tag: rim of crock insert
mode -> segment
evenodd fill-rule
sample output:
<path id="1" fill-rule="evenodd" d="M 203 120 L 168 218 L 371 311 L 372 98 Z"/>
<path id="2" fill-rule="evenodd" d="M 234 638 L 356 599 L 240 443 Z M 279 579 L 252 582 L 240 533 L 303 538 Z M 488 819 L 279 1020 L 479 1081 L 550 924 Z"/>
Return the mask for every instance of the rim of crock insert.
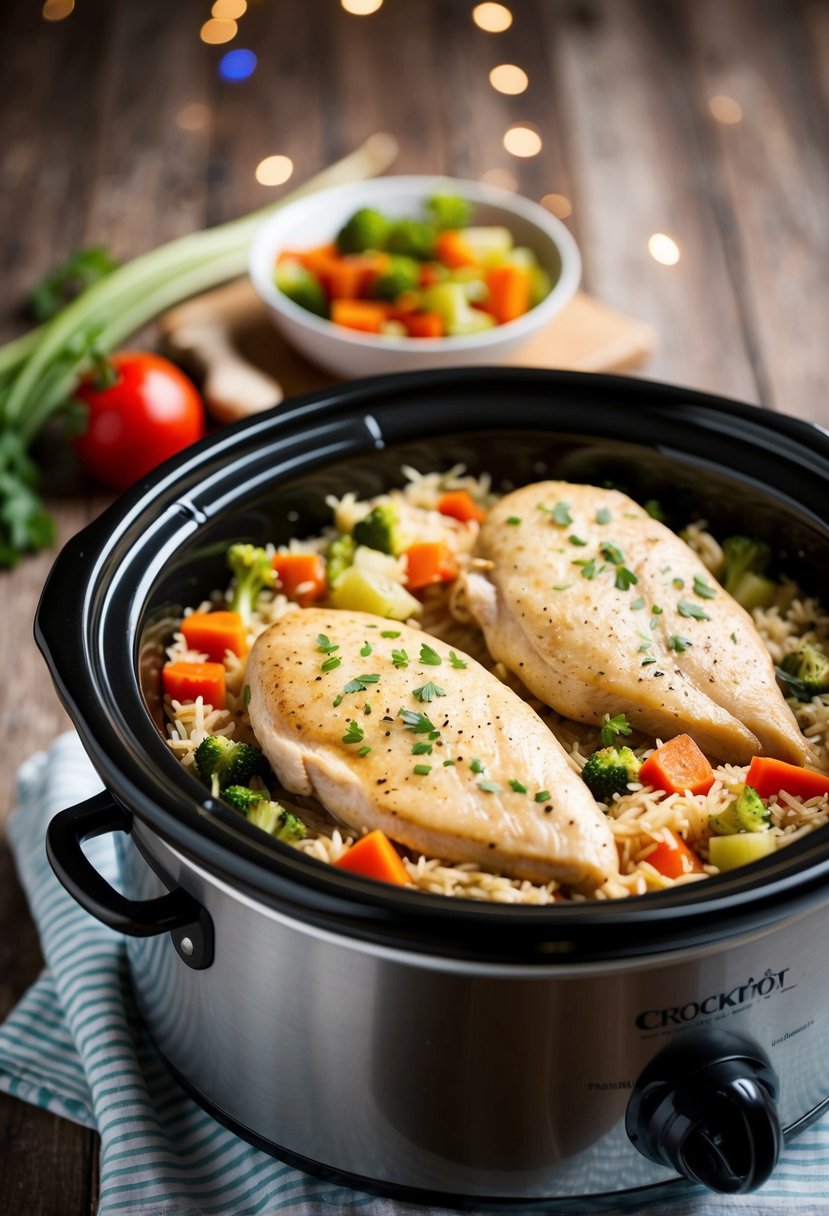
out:
<path id="1" fill-rule="evenodd" d="M 398 374 L 342 384 L 286 402 L 280 408 L 219 431 L 156 470 L 64 546 L 42 593 L 34 630 L 57 689 L 103 781 L 118 801 L 178 850 L 247 893 L 306 919 L 361 936 L 416 947 L 440 938 L 443 948 L 483 954 L 509 944 L 509 955 L 558 960 L 650 953 L 755 931 L 829 898 L 829 828 L 820 829 L 763 862 L 698 884 L 642 897 L 541 907 L 489 904 L 389 887 L 332 868 L 264 837 L 222 803 L 207 796 L 167 749 L 140 692 L 137 654 L 143 608 L 166 562 L 205 525 L 258 489 L 329 462 L 415 439 L 467 433 L 543 430 L 640 445 L 713 469 L 758 486 L 774 483 L 770 498 L 803 516 L 829 546 L 829 433 L 809 423 L 747 404 L 653 381 L 528 369 L 487 367 Z M 734 459 L 727 465 L 710 459 L 724 444 Z"/>

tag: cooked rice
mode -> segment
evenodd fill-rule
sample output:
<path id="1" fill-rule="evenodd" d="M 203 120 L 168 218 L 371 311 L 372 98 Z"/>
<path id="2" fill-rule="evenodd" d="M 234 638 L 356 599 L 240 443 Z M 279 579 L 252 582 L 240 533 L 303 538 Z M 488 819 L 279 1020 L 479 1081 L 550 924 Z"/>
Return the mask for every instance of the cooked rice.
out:
<path id="1" fill-rule="evenodd" d="M 423 856 L 402 856 L 413 887 L 426 892 L 494 902 L 545 905 L 559 900 L 616 899 L 698 881 L 718 871 L 707 863 L 710 817 L 725 810 L 745 781 L 748 766 L 722 765 L 714 769 L 715 781 L 707 795 L 649 793 L 636 783 L 605 808 L 619 853 L 619 871 L 589 897 L 564 890 L 557 883 L 535 884 L 482 870 L 472 863 L 456 864 Z M 479 525 L 459 523 L 435 510 L 439 496 L 448 489 L 466 489 L 481 503 L 494 501 L 489 477 L 471 478 L 460 464 L 447 472 L 423 474 L 404 466 L 405 486 L 362 504 L 353 494 L 327 500 L 338 524 L 349 528 L 375 504 L 390 498 L 398 505 L 401 522 L 420 539 L 444 540 L 460 562 L 469 562 Z M 479 630 L 460 622 L 449 609 L 450 590 L 441 585 L 426 591 L 422 617 L 410 623 L 471 655 L 519 693 L 535 708 L 565 748 L 574 770 L 580 771 L 591 752 L 601 745 L 599 730 L 563 718 L 531 696 L 517 678 L 491 659 Z M 240 741 L 255 742 L 243 696 L 245 663 L 229 651 L 226 656 L 227 709 L 215 710 L 201 702 L 167 701 L 168 745 L 185 766 L 192 767 L 195 750 L 208 734 L 222 734 Z M 829 639 L 829 614 L 816 599 L 802 596 L 796 583 L 783 579 L 772 607 L 753 610 L 754 622 L 775 663 L 807 639 L 826 644 Z M 771 824 L 780 848 L 829 822 L 829 796 L 803 801 L 783 792 L 770 800 Z M 814 747 L 814 767 L 829 773 L 829 694 L 804 702 L 789 700 L 802 731 Z M 702 859 L 706 872 L 668 879 L 648 863 L 648 856 L 669 831 L 683 837 Z M 321 830 L 294 845 L 305 855 L 330 864 L 337 861 L 361 833 L 346 833 L 321 819 Z M 723 551 L 703 520 L 689 525 L 681 535 L 714 575 L 722 571 Z M 258 599 L 249 643 L 287 612 L 302 610 L 278 593 L 264 591 Z M 316 538 L 291 542 L 277 551 L 323 551 L 338 530 L 332 527 Z M 183 635 L 177 632 L 167 650 L 168 659 L 197 661 L 207 656 L 189 650 Z M 660 744 L 633 735 L 630 744 L 641 760 Z M 184 613 L 224 606 L 231 593 L 215 592 L 211 599 Z M 392 558 L 385 558 L 384 573 L 404 581 L 403 567 Z M 305 812 L 289 797 L 279 797 L 282 804 Z"/>

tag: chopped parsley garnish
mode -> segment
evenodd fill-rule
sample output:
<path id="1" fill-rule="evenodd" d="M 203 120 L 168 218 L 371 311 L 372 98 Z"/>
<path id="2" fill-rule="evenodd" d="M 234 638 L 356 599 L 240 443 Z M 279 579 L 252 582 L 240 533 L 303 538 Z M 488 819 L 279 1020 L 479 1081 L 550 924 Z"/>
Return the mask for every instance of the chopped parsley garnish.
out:
<path id="1" fill-rule="evenodd" d="M 684 589 L 685 583 L 683 579 L 679 578 L 674 578 L 672 581 L 672 585 L 675 589 L 680 590 Z"/>
<path id="2" fill-rule="evenodd" d="M 605 525 L 609 523 L 611 519 L 611 512 L 606 508 L 600 508 L 597 512 L 595 518 L 596 524 Z"/>
<path id="3" fill-rule="evenodd" d="M 626 736 L 632 734 L 632 728 L 624 713 L 613 716 L 605 712 L 601 729 L 601 739 L 604 746 L 612 746 L 615 742 L 616 737 L 622 735 Z"/>
<path id="4" fill-rule="evenodd" d="M 448 759 L 443 761 L 443 767 L 455 766 L 456 762 L 454 759 Z"/>
<path id="5" fill-rule="evenodd" d="M 332 703 L 335 708 L 339 706 L 342 702 L 344 698 L 342 694 L 338 694 Z"/>
<path id="6" fill-rule="evenodd" d="M 681 616 L 685 618 L 692 618 L 698 620 L 711 620 L 710 616 L 705 612 L 703 608 L 687 600 L 681 599 L 678 605 L 678 611 Z"/>
<path id="7" fill-rule="evenodd" d="M 363 707 L 363 711 L 366 716 L 370 715 L 372 711 L 370 703 L 366 702 Z"/>
<path id="8" fill-rule="evenodd" d="M 658 500 L 654 499 L 650 499 L 644 504 L 644 508 L 648 515 L 659 522 L 663 522 L 665 518 L 664 512 Z"/>
<path id="9" fill-rule="evenodd" d="M 441 665 L 442 661 L 441 656 L 432 648 L 426 644 L 422 644 L 419 659 L 420 663 L 426 665 Z"/>
<path id="10" fill-rule="evenodd" d="M 591 560 L 583 564 L 581 570 L 581 576 L 589 580 L 593 580 L 597 576 L 598 570 L 595 559 L 591 559 Z"/>
<path id="11" fill-rule="evenodd" d="M 436 740 L 440 738 L 441 731 L 437 730 L 430 731 L 428 736 L 430 740 Z"/>
<path id="12" fill-rule="evenodd" d="M 337 668 L 341 665 L 341 659 L 335 655 L 325 660 L 321 665 L 320 670 L 327 673 Z"/>
<path id="13" fill-rule="evenodd" d="M 645 601 L 644 597 L 639 596 L 631 602 L 630 606 L 629 604 L 630 609 L 635 611 L 640 610 L 645 606 Z"/>
<path id="14" fill-rule="evenodd" d="M 526 794 L 528 791 L 527 787 L 522 783 L 516 779 L 509 779 L 509 786 L 515 793 Z"/>
<path id="15" fill-rule="evenodd" d="M 689 648 L 693 644 L 691 640 L 678 635 L 673 635 L 668 638 L 668 646 L 669 650 L 681 653 Z"/>
<path id="16" fill-rule="evenodd" d="M 481 761 L 477 758 L 473 758 L 470 763 L 470 768 L 472 772 L 479 774 L 484 772 L 484 766 Z"/>
<path id="17" fill-rule="evenodd" d="M 617 546 L 610 542 L 606 542 L 601 545 L 600 551 L 601 555 L 615 565 L 622 565 L 625 559 L 623 553 Z"/>
<path id="18" fill-rule="evenodd" d="M 364 737 L 364 731 L 355 720 L 350 720 L 347 729 L 346 733 L 342 738 L 343 743 L 348 744 L 361 743 Z"/>
<path id="19" fill-rule="evenodd" d="M 538 803 L 544 802 L 550 799 L 551 795 L 549 790 L 544 790 L 537 792 L 534 796 L 534 801 Z"/>
<path id="20" fill-rule="evenodd" d="M 317 649 L 322 653 L 328 654 L 339 649 L 339 645 L 331 643 L 330 639 L 325 635 L 319 634 L 316 639 Z"/>
<path id="21" fill-rule="evenodd" d="M 400 637 L 400 631 L 388 630 L 386 631 L 381 631 L 380 636 L 384 638 L 395 639 Z"/>
<path id="22" fill-rule="evenodd" d="M 521 517 L 511 516 L 506 519 L 506 523 L 511 526 L 517 526 L 521 524 Z"/>
<path id="23" fill-rule="evenodd" d="M 370 746 L 366 745 L 358 749 L 357 755 L 362 757 L 368 755 L 372 750 Z"/>
<path id="24" fill-rule="evenodd" d="M 371 684 L 375 684 L 379 682 L 380 678 L 379 674 L 362 675 L 351 680 L 344 686 L 344 693 L 362 692 L 366 691 L 366 687 Z"/>
<path id="25" fill-rule="evenodd" d="M 660 615 L 664 612 L 661 606 L 655 604 L 651 606 L 651 613 L 656 616 Z"/>
<path id="26" fill-rule="evenodd" d="M 502 791 L 502 787 L 495 782 L 489 781 L 480 781 L 478 786 L 482 791 L 495 794 L 500 794 Z"/>
<path id="27" fill-rule="evenodd" d="M 401 708 L 398 714 L 402 719 L 406 728 L 411 730 L 416 734 L 433 732 L 435 728 L 433 724 L 425 714 Z"/>
<path id="28" fill-rule="evenodd" d="M 368 657 L 372 652 L 372 646 L 366 641 L 363 646 L 360 650 L 360 655 L 363 657 Z"/>
<path id="29" fill-rule="evenodd" d="M 615 575 L 615 588 L 624 591 L 629 590 L 629 587 L 638 583 L 638 577 L 630 570 L 626 567 L 622 565 L 617 567 Z"/>
<path id="30" fill-rule="evenodd" d="M 657 662 L 656 658 L 652 656 L 644 658 L 640 665 L 643 666 L 653 664 Z"/>
<path id="31" fill-rule="evenodd" d="M 251 696 L 251 689 L 249 684 L 246 684 L 243 689 L 243 702 L 246 706 L 249 704 Z"/>
<path id="32" fill-rule="evenodd" d="M 642 653 L 646 652 L 651 649 L 653 643 L 649 642 L 643 642 L 637 649 L 637 653 Z"/>
<path id="33" fill-rule="evenodd" d="M 695 594 L 702 599 L 711 599 L 715 597 L 716 593 L 715 589 L 710 586 L 701 576 L 695 575 L 693 581 L 693 589 Z"/>
<path id="34" fill-rule="evenodd" d="M 420 741 L 413 744 L 412 749 L 412 754 L 417 755 L 431 755 L 433 750 L 433 743 L 425 742 Z"/>
<path id="35" fill-rule="evenodd" d="M 409 662 L 409 657 L 404 649 L 392 649 L 392 661 L 395 667 L 399 669 L 407 667 Z"/>
<path id="36" fill-rule="evenodd" d="M 431 681 L 417 689 L 413 690 L 413 695 L 422 702 L 430 702 L 437 697 L 441 697 L 446 695 L 445 690 Z"/>
<path id="37" fill-rule="evenodd" d="M 736 632 L 732 632 L 730 636 L 733 643 L 737 643 L 737 636 Z"/>
<path id="38" fill-rule="evenodd" d="M 419 764 L 414 766 L 413 773 L 417 775 L 421 775 L 425 776 L 430 774 L 432 770 L 432 766 L 424 764 Z"/>
<path id="39" fill-rule="evenodd" d="M 450 662 L 453 668 L 458 669 L 466 669 L 468 665 L 467 662 L 459 658 L 453 650 L 450 650 L 449 657 Z"/>
<path id="40" fill-rule="evenodd" d="M 585 547 L 588 543 L 588 541 L 572 533 L 568 538 L 570 544 L 576 546 L 581 547 Z"/>
<path id="41" fill-rule="evenodd" d="M 556 525 L 561 527 L 568 526 L 573 522 L 568 503 L 561 501 L 554 503 L 553 508 L 539 503 L 539 509 L 549 514 Z"/>
<path id="42" fill-rule="evenodd" d="M 570 583 L 564 583 L 562 584 L 557 584 L 553 585 L 552 589 L 556 591 L 562 591 L 570 588 L 574 584 Z"/>

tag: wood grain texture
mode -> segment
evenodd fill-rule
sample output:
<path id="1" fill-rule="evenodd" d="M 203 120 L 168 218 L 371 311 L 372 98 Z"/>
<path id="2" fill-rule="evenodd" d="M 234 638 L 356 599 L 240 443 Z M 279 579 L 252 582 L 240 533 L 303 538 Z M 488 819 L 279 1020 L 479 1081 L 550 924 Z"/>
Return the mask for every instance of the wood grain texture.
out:
<path id="1" fill-rule="evenodd" d="M 471 24 L 471 0 L 390 0 L 371 18 L 350 17 L 332 0 L 257 0 L 242 20 L 236 45 L 251 47 L 260 58 L 256 73 L 244 84 L 222 84 L 216 69 L 225 48 L 202 45 L 197 34 L 210 6 L 202 0 L 84 0 L 66 22 L 46 23 L 36 2 L 6 6 L 0 50 L 0 173 L 0 267 L 4 284 L 0 340 L 21 331 L 26 289 L 74 247 L 102 242 L 126 259 L 181 233 L 253 210 L 288 189 L 262 187 L 253 176 L 260 159 L 277 152 L 292 157 L 298 182 L 379 129 L 394 132 L 402 147 L 395 170 L 505 179 L 532 199 L 556 192 L 572 200 L 569 224 L 583 250 L 586 292 L 654 326 L 659 345 L 644 374 L 742 398 L 829 425 L 827 331 L 829 13 L 821 0 L 529 0 L 513 4 L 514 24 L 502 35 L 488 35 Z M 0 1099 L 0 1212 L 70 1216 L 95 1210 L 96 1140 L 90 1133 L 8 1099 Z M 14 801 L 10 778 L 18 760 L 68 726 L 31 637 L 31 618 L 53 555 L 46 552 L 1 575 L 5 610 L 0 635 L 1 822 Z M 4 845 L 0 849 L 0 1018 L 27 988 L 40 967 L 36 937 Z M 58 438 L 39 450 L 60 542 L 97 514 L 109 499 L 78 478 Z M 523 161 L 504 151 L 503 132 L 514 123 L 530 123 L 543 138 L 542 154 Z M 490 88 L 488 70 L 500 62 L 519 63 L 530 75 L 527 93 L 507 98 Z M 682 255 L 676 267 L 661 266 L 647 254 L 648 237 L 658 231 L 674 237 Z M 742 122 L 728 127 L 714 121 L 708 101 L 725 93 L 742 106 Z"/>

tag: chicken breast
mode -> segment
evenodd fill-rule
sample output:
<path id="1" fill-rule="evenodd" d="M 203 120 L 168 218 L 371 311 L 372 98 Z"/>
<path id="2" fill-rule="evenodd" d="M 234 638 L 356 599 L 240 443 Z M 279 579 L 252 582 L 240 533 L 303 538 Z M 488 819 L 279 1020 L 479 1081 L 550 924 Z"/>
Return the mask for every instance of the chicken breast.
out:
<path id="1" fill-rule="evenodd" d="M 598 725 L 605 712 L 624 712 L 633 726 L 662 740 L 687 731 L 709 756 L 741 765 L 760 752 L 800 764 L 810 760 L 810 749 L 776 683 L 772 661 L 748 613 L 719 586 L 692 550 L 677 536 L 622 492 L 562 482 L 544 482 L 525 487 L 500 499 L 481 527 L 476 554 L 484 561 L 465 575 L 460 588 L 468 611 L 482 628 L 489 650 L 536 695 L 567 718 Z"/>
<path id="2" fill-rule="evenodd" d="M 323 609 L 309 609 L 287 615 L 257 638 L 248 659 L 249 706 L 252 729 L 281 783 L 289 792 L 315 796 L 337 819 L 357 830 L 378 828 L 409 849 L 454 862 L 470 862 L 532 882 L 556 881 L 589 891 L 618 869 L 617 852 L 609 826 L 558 742 L 531 707 L 478 663 L 419 630 L 367 614 Z"/>

